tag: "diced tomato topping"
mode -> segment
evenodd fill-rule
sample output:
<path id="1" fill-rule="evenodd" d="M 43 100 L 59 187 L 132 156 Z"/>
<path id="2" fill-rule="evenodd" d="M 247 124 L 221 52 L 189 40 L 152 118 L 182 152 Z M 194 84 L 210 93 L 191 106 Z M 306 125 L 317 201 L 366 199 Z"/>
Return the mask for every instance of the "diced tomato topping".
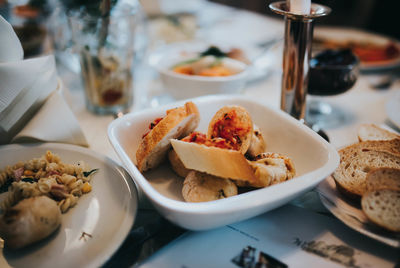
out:
<path id="1" fill-rule="evenodd" d="M 238 118 L 235 110 L 233 110 L 228 113 L 225 113 L 223 119 L 215 123 L 211 138 L 217 138 L 217 137 L 225 139 L 235 150 L 239 149 L 242 143 L 240 137 L 245 135 L 249 130 L 249 126 L 240 126 L 242 125 Z"/>
<path id="2" fill-rule="evenodd" d="M 188 142 L 192 142 L 210 147 L 216 147 L 226 149 L 234 149 L 231 144 L 228 143 L 228 141 L 222 138 L 219 138 L 207 139 L 205 134 L 198 132 L 193 132 L 188 136 L 182 139 L 182 141 Z"/>
<path id="3" fill-rule="evenodd" d="M 164 118 L 160 117 L 155 119 L 149 124 L 148 128 L 151 130 Z M 146 137 L 149 133 L 150 131 L 146 132 L 142 137 L 142 138 Z"/>

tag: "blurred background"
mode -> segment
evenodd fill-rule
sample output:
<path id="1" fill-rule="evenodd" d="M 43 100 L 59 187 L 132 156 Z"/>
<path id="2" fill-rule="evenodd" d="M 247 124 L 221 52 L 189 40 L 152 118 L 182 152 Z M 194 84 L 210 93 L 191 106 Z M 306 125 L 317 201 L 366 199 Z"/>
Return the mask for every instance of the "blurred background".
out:
<path id="1" fill-rule="evenodd" d="M 398 21 L 400 6 L 400 1 L 390 0 L 313 0 L 312 2 L 328 6 L 332 8 L 331 14 L 318 20 L 318 24 L 325 25 L 353 27 L 387 35 L 400 40 L 400 29 Z M 272 2 L 276 2 L 273 0 L 211 0 L 214 2 L 239 8 L 248 10 L 269 16 L 280 17 L 272 12 L 266 7 Z"/>
<path id="2" fill-rule="evenodd" d="M 60 51 L 68 50 L 72 46 L 66 11 L 70 5 L 77 6 L 100 2 L 99 0 L 0 0 L 0 14 L 12 24 L 23 45 L 26 58 L 53 50 Z M 163 35 L 166 42 L 194 38 L 197 28 L 206 26 L 209 15 L 206 11 L 202 10 L 203 3 L 208 1 L 193 0 L 145 0 L 141 1 L 131 0 L 141 6 L 142 26 L 137 29 L 141 34 L 141 38 L 136 42 L 136 46 L 140 48 L 148 45 L 143 34 L 152 35 L 156 30 L 159 34 L 163 31 L 167 32 L 169 27 L 179 27 L 180 31 Z M 392 0 L 316 0 L 312 1 L 332 8 L 331 14 L 318 20 L 317 25 L 345 26 L 383 34 L 400 40 L 400 29 L 397 19 L 400 8 L 400 2 Z M 248 10 L 266 16 L 274 17 L 281 20 L 281 17 L 271 12 L 268 6 L 274 0 L 209 0 L 209 1 L 231 7 Z M 152 25 L 146 25 L 146 18 L 152 21 Z M 160 20 L 161 10 L 165 16 Z M 166 20 L 171 25 L 167 25 Z"/>

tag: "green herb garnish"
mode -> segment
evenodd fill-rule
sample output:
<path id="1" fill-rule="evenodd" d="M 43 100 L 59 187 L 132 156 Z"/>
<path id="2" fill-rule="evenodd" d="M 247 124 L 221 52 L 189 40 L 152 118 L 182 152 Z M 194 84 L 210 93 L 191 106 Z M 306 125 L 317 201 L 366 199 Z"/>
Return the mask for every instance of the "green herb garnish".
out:
<path id="1" fill-rule="evenodd" d="M 210 46 L 208 49 L 200 54 L 201 57 L 208 56 L 214 56 L 218 58 L 227 57 L 228 55 L 228 54 L 220 50 L 218 47 L 214 46 Z"/>
<path id="2" fill-rule="evenodd" d="M 21 181 L 25 182 L 34 183 L 35 182 L 34 178 L 26 177 L 28 178 L 22 178 Z"/>
<path id="3" fill-rule="evenodd" d="M 91 171 L 83 172 L 83 175 L 86 177 L 90 176 L 91 174 L 99 170 L 97 169 L 92 169 Z"/>

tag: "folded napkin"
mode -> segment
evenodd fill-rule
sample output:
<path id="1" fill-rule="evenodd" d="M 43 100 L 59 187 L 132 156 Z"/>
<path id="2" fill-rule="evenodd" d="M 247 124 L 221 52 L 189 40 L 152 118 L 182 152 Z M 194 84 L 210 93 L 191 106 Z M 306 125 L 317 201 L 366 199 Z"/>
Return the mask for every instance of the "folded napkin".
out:
<path id="1" fill-rule="evenodd" d="M 23 60 L 23 54 L 21 45 L 10 24 L 0 16 L 0 35 L 5 42 L 0 42 L 0 144 L 6 144 L 12 142 L 41 141 L 71 143 L 84 146 L 88 146 L 87 142 L 77 121 L 74 115 L 62 97 L 62 86 L 57 75 L 54 56 L 52 55 Z"/>

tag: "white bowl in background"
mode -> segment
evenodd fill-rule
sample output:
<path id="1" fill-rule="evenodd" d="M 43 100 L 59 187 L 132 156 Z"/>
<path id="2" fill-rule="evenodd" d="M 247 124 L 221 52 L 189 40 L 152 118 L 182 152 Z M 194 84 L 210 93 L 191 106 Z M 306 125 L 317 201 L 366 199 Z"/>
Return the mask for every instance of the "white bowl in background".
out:
<path id="1" fill-rule="evenodd" d="M 209 121 L 218 109 L 226 105 L 240 105 L 247 109 L 251 115 L 254 123 L 259 127 L 266 141 L 268 151 L 281 153 L 293 159 L 298 174 L 294 179 L 272 186 L 255 190 L 224 199 L 201 203 L 190 203 L 184 202 L 181 192 L 183 180 L 174 173 L 167 162 L 155 169 L 142 174 L 135 165 L 136 161 L 135 155 L 143 134 L 147 131 L 149 123 L 158 117 L 164 116 L 167 109 L 183 105 L 184 101 L 157 108 L 124 115 L 110 123 L 108 130 L 109 140 L 130 174 L 142 192 L 162 215 L 172 222 L 182 227 L 193 230 L 201 230 L 210 229 L 246 219 L 276 208 L 288 202 L 298 196 L 310 190 L 335 170 L 339 163 L 339 155 L 334 147 L 309 128 L 282 111 L 267 107 L 247 97 L 230 95 L 220 95 L 199 97 L 192 100 L 198 107 L 201 117 L 198 131 L 206 132 Z"/>
<path id="2" fill-rule="evenodd" d="M 180 74 L 173 71 L 172 67 L 180 62 L 197 57 L 200 53 L 210 46 L 203 43 L 175 43 L 160 48 L 151 55 L 149 62 L 151 66 L 157 70 L 160 76 L 163 86 L 174 99 L 179 100 L 197 97 L 205 95 L 222 94 L 239 94 L 244 88 L 248 78 L 248 65 L 241 61 L 229 58 L 224 58 L 223 60 L 229 68 L 229 66 L 240 71 L 235 74 L 229 76 L 211 77 L 205 76 Z"/>

